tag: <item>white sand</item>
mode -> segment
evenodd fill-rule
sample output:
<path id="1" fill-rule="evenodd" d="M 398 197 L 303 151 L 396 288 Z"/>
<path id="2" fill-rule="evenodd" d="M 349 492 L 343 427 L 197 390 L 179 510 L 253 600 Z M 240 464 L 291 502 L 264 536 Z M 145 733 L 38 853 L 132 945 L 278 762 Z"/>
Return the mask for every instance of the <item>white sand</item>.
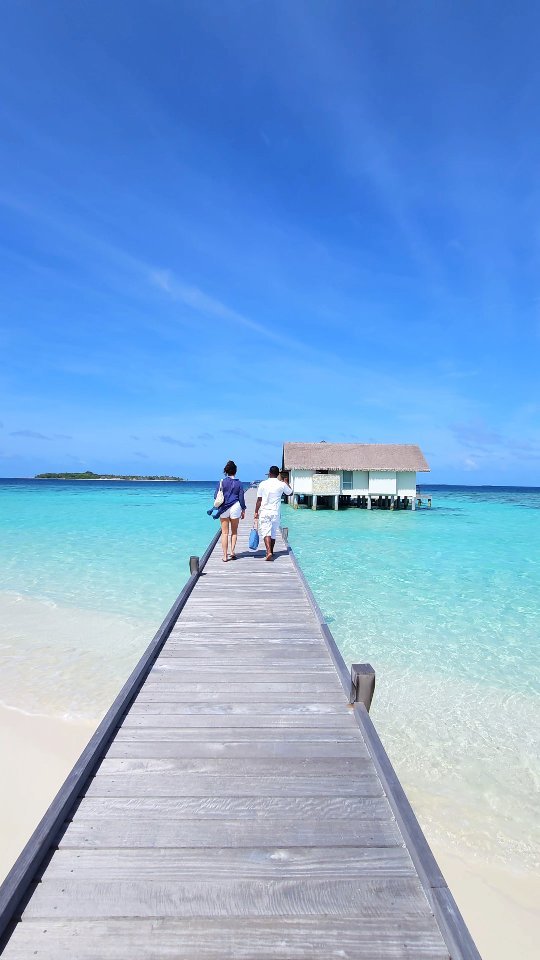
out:
<path id="1" fill-rule="evenodd" d="M 0 767 L 4 773 L 0 798 L 0 880 L 6 875 L 92 734 L 94 725 L 30 716 L 0 706 Z M 491 866 L 481 861 L 458 857 L 455 851 L 433 844 L 433 850 L 484 960 L 536 960 L 540 941 L 540 878 L 531 872 L 518 873 L 500 866 Z"/>
<path id="2" fill-rule="evenodd" d="M 0 789 L 0 880 L 3 880 L 51 802 L 93 733 L 94 725 L 26 715 L 17 711 L 0 707 L 0 768 L 2 772 L 2 785 Z"/>

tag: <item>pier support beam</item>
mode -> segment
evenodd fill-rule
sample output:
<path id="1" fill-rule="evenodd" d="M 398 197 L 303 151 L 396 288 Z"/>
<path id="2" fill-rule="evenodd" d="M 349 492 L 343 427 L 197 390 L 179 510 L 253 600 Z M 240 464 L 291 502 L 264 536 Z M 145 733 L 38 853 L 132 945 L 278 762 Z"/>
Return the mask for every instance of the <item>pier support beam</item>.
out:
<path id="1" fill-rule="evenodd" d="M 351 702 L 362 702 L 368 711 L 369 711 L 373 697 L 375 686 L 375 669 L 368 663 L 362 664 L 353 664 L 351 667 L 351 681 L 352 685 L 351 698 Z"/>
<path id="2" fill-rule="evenodd" d="M 294 509 L 298 509 L 298 495 L 295 494 L 293 497 L 293 507 Z"/>
<path id="3" fill-rule="evenodd" d="M 372 509 L 371 495 L 368 495 L 367 500 L 367 509 L 370 510 Z"/>
<path id="4" fill-rule="evenodd" d="M 413 495 L 412 499 L 411 500 L 411 508 L 414 512 L 416 509 L 416 495 Z"/>
<path id="5" fill-rule="evenodd" d="M 334 510 L 339 510 L 339 495 L 334 495 Z"/>
<path id="6" fill-rule="evenodd" d="M 313 495 L 312 500 L 312 509 L 316 511 L 317 509 L 317 495 Z"/>

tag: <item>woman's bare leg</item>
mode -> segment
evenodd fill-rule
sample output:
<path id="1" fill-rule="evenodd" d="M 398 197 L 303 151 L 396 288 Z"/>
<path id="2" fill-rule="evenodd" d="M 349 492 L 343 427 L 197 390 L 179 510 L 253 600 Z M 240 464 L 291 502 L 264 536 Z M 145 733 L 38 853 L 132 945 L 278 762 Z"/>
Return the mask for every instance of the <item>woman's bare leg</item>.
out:
<path id="1" fill-rule="evenodd" d="M 237 535 L 239 522 L 239 519 L 231 519 L 231 553 L 234 557 L 236 553 Z"/>
<path id="2" fill-rule="evenodd" d="M 221 526 L 221 543 L 223 555 L 223 560 L 226 561 L 228 560 L 228 548 L 229 526 L 229 518 L 220 518 Z"/>

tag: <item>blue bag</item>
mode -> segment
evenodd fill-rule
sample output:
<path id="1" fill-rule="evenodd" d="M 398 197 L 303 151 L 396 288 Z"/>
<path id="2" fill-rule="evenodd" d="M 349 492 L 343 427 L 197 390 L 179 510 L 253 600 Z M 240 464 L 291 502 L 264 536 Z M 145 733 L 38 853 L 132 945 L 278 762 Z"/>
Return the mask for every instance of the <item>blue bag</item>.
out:
<path id="1" fill-rule="evenodd" d="M 257 530 L 254 526 L 250 532 L 249 539 L 249 549 L 253 550 L 257 550 L 259 543 L 259 535 Z"/>

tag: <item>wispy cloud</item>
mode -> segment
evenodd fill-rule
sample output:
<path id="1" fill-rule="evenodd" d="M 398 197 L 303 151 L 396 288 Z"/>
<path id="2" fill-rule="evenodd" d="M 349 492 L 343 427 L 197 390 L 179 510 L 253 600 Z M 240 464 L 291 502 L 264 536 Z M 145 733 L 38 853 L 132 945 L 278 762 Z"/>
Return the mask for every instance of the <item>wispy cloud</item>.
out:
<path id="1" fill-rule="evenodd" d="M 177 279 L 169 269 L 150 269 L 149 274 L 150 282 L 169 296 L 172 300 L 183 304 L 208 317 L 230 322 L 237 326 L 242 326 L 277 344 L 301 349 L 302 345 L 280 332 L 278 328 L 268 327 L 250 318 L 194 286 L 188 285 Z"/>
<path id="2" fill-rule="evenodd" d="M 173 445 L 184 448 L 194 448 L 195 444 L 191 442 L 187 441 L 183 441 L 169 435 L 161 435 L 157 438 L 163 443 Z"/>
<path id="3" fill-rule="evenodd" d="M 52 438 L 41 433 L 40 432 L 26 429 L 14 431 L 9 435 L 16 437 L 23 437 L 32 439 L 47 440 L 51 440 Z"/>
<path id="4" fill-rule="evenodd" d="M 257 437 L 253 437 L 254 441 L 259 445 L 275 448 L 277 447 L 281 447 L 281 441 L 270 440 L 263 438 Z"/>
<path id="5" fill-rule="evenodd" d="M 146 460 L 150 459 L 148 455 L 144 453 L 139 451 L 135 451 L 133 455 L 141 459 L 145 459 Z"/>
<path id="6" fill-rule="evenodd" d="M 464 459 L 464 466 L 468 469 L 477 469 L 480 461 L 531 461 L 540 460 L 540 442 L 517 436 L 512 436 L 492 430 L 481 421 L 475 421 L 468 423 L 459 423 L 451 426 L 451 432 L 460 445 L 472 453 Z"/>
<path id="7" fill-rule="evenodd" d="M 246 431 L 241 429 L 231 428 L 227 428 L 222 431 L 223 434 L 237 437 L 247 439 L 251 438 L 250 434 Z"/>

